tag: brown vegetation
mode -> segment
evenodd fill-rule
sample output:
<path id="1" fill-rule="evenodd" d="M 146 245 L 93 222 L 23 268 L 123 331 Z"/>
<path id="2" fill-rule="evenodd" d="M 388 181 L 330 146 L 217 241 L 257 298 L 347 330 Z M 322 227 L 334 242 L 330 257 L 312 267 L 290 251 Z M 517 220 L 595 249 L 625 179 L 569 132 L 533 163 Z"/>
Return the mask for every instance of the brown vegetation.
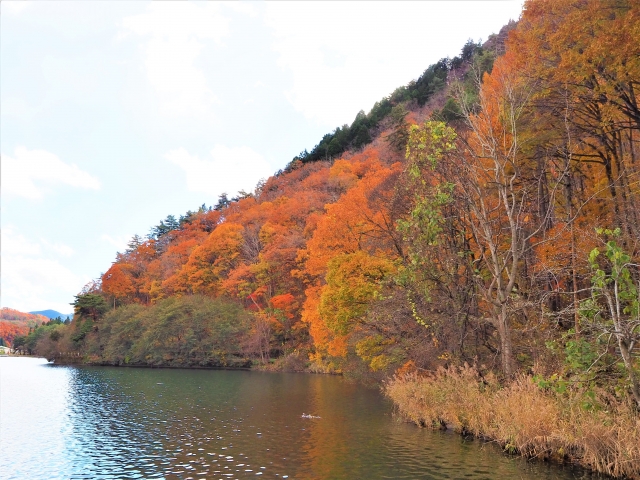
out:
<path id="1" fill-rule="evenodd" d="M 476 369 L 466 366 L 460 368 L 440 369 L 436 372 L 419 376 L 414 373 L 395 377 L 385 385 L 386 394 L 394 401 L 400 414 L 418 425 L 439 428 L 451 428 L 458 432 L 497 442 L 507 451 L 530 457 L 572 462 L 602 473 L 618 477 L 640 478 L 640 421 L 630 402 L 613 398 L 601 390 L 595 397 L 587 396 L 584 391 L 573 390 L 563 394 L 541 389 L 530 377 L 520 376 L 506 387 L 501 386 L 492 374 L 481 376 Z"/>

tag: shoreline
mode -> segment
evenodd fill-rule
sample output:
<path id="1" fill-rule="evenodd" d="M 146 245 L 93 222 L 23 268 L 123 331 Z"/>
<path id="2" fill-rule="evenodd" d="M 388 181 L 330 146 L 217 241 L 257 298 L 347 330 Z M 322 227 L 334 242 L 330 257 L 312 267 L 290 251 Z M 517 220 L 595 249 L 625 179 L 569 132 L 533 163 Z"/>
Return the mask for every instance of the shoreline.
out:
<path id="1" fill-rule="evenodd" d="M 182 365 L 160 365 L 138 364 L 117 364 L 101 362 L 84 362 L 80 361 L 74 362 L 59 362 L 60 358 L 49 359 L 41 355 L 35 355 L 21 354 L 19 355 L 0 355 L 1 356 L 16 358 L 41 358 L 45 360 L 53 366 L 103 367 L 126 368 L 165 369 L 204 370 L 248 371 L 271 373 L 292 373 L 318 375 L 343 376 L 342 373 L 320 371 L 308 369 L 300 369 L 274 368 L 263 365 L 256 365 L 243 367 L 223 366 L 206 366 L 194 365 L 190 366 Z M 81 357 L 70 357 L 73 358 L 83 358 Z"/>
<path id="2" fill-rule="evenodd" d="M 609 406 L 609 410 L 587 409 L 582 405 L 580 396 L 563 396 L 542 390 L 528 377 L 520 377 L 504 386 L 491 379 L 487 382 L 480 380 L 473 368 L 442 370 L 423 376 L 412 374 L 392 379 L 384 383 L 384 394 L 393 401 L 396 412 L 401 418 L 420 427 L 452 431 L 460 435 L 499 445 L 507 453 L 533 460 L 576 466 L 588 471 L 612 478 L 640 479 L 640 415 L 619 405 Z"/>
<path id="3" fill-rule="evenodd" d="M 118 364 L 102 362 L 68 361 L 60 361 L 59 357 L 51 359 L 42 356 L 34 355 L 28 357 L 44 358 L 50 363 L 56 366 L 83 366 L 106 367 L 129 368 L 169 369 L 203 370 L 254 371 L 272 373 L 295 373 L 310 374 L 333 375 L 342 376 L 342 374 L 315 371 L 308 369 L 300 369 L 274 368 L 269 365 L 228 366 L 179 365 L 161 365 L 139 364 Z M 83 357 L 69 357 L 72 358 L 77 358 L 81 359 Z"/>

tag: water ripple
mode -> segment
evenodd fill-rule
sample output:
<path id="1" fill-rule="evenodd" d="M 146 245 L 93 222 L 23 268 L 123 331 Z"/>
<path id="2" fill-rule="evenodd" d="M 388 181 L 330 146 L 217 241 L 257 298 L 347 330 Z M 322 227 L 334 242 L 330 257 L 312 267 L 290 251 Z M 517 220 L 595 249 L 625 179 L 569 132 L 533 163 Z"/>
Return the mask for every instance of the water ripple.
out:
<path id="1" fill-rule="evenodd" d="M 366 390 L 333 377 L 246 372 L 54 367 L 39 359 L 1 358 L 0 435 L 0 475 L 8 480 L 19 479 L 246 479 L 251 478 L 294 479 L 387 478 L 428 479 L 461 478 L 476 480 L 502 478 L 541 479 L 597 478 L 584 472 L 509 458 L 491 445 L 465 441 L 458 436 L 428 431 L 395 421 L 390 415 L 390 405 L 375 391 Z"/>

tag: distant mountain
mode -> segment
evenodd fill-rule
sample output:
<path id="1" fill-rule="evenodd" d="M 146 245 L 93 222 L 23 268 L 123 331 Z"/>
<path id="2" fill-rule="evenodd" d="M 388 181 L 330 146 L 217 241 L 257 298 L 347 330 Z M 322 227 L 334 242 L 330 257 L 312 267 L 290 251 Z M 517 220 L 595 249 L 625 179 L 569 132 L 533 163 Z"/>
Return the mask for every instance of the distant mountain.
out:
<path id="1" fill-rule="evenodd" d="M 31 328 L 37 327 L 50 321 L 50 319 L 60 316 L 64 321 L 68 315 L 64 315 L 54 310 L 49 310 L 30 312 L 23 312 L 2 306 L 0 309 L 0 346 L 5 345 L 12 345 L 15 337 L 27 335 Z M 73 314 L 68 314 L 69 318 L 72 318 Z"/>
<path id="2" fill-rule="evenodd" d="M 68 316 L 71 320 L 73 317 L 73 313 L 67 314 L 63 314 L 57 311 L 51 309 L 47 309 L 47 310 L 28 312 L 31 314 L 37 315 L 41 315 L 49 318 L 52 319 L 59 317 L 63 319 L 63 320 L 67 318 Z"/>

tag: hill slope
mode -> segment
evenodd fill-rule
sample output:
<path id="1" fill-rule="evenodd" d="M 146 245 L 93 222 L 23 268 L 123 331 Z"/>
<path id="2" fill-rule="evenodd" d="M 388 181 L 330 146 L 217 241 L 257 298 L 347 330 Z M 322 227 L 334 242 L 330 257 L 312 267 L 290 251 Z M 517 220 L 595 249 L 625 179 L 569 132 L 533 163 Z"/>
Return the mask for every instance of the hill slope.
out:
<path id="1" fill-rule="evenodd" d="M 597 330 L 621 338 L 611 327 L 611 316 L 631 322 L 635 307 L 640 228 L 640 193 L 637 188 L 640 83 L 618 80 L 640 78 L 640 57 L 631 39 L 638 26 L 638 8 L 631 2 L 612 2 L 607 14 L 595 0 L 553 2 L 530 0 L 521 20 L 483 46 L 468 43 L 459 57 L 430 66 L 418 80 L 400 88 L 347 128 L 341 127 L 254 190 L 180 216 L 167 216 L 145 239 L 136 235 L 101 278 L 81 291 L 76 309 L 79 315 L 63 337 L 95 362 L 122 363 L 142 352 L 156 364 L 174 364 L 180 359 L 210 361 L 191 341 L 199 338 L 187 321 L 158 323 L 151 310 L 188 316 L 214 307 L 192 297 L 229 300 L 242 306 L 250 319 L 235 334 L 233 355 L 268 364 L 273 358 L 286 365 L 297 362 L 312 369 L 380 378 L 400 368 L 429 369 L 472 361 L 507 377 L 543 365 L 556 369 L 566 342 L 578 330 L 599 362 L 616 350 L 603 351 Z M 628 291 L 619 300 L 629 303 L 617 313 L 607 313 L 608 288 L 614 260 L 627 257 L 613 253 L 617 247 L 630 256 L 624 275 Z M 620 351 L 640 345 L 638 329 L 629 327 Z M 628 355 L 622 364 L 632 386 L 637 356 Z M 575 30 L 574 25 L 589 25 L 590 31 Z M 596 246 L 608 255 L 595 256 Z M 596 297 L 584 311 L 588 296 Z M 596 318 L 600 324 L 587 331 Z"/>
<path id="2" fill-rule="evenodd" d="M 49 318 L 43 315 L 36 313 L 29 313 L 23 312 L 9 308 L 3 307 L 0 311 L 0 320 L 6 321 L 20 325 L 31 327 L 41 324 L 43 322 L 48 322 Z"/>
<path id="3" fill-rule="evenodd" d="M 0 311 L 0 345 L 13 346 L 14 337 L 26 335 L 30 329 L 38 326 L 49 321 L 49 318 L 42 315 L 27 313 L 4 307 Z"/>

